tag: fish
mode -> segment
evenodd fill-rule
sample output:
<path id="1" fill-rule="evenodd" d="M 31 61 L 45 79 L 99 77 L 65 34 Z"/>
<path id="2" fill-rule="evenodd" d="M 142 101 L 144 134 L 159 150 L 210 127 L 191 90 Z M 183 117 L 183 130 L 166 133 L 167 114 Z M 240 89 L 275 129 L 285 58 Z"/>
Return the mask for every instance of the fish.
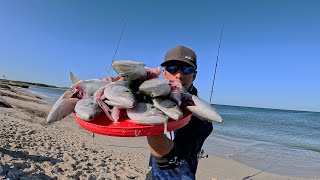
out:
<path id="1" fill-rule="evenodd" d="M 138 102 L 135 107 L 131 109 L 127 109 L 127 114 L 131 121 L 138 124 L 160 124 L 165 123 L 168 119 L 168 117 L 161 111 L 153 105 L 149 103 L 142 102 Z"/>
<path id="2" fill-rule="evenodd" d="M 85 80 L 79 80 L 70 70 L 70 76 L 71 80 L 74 84 L 71 86 L 72 90 L 68 90 L 56 101 L 54 105 L 51 109 L 47 117 L 46 122 L 48 123 L 52 123 L 60 120 L 72 113 L 77 103 L 80 99 L 85 99 L 90 97 L 94 95 L 95 91 L 99 89 L 102 86 L 104 86 L 110 83 L 110 82 L 97 79 Z"/>
<path id="3" fill-rule="evenodd" d="M 50 123 L 61 120 L 73 112 L 80 118 L 88 122 L 102 112 L 106 114 L 107 118 L 117 124 L 122 112 L 126 112 L 132 123 L 149 125 L 164 124 L 164 132 L 167 132 L 167 127 L 168 119 L 178 120 L 183 117 L 183 111 L 188 110 L 195 116 L 202 120 L 210 122 L 222 122 L 223 120 L 214 107 L 200 98 L 187 92 L 179 81 L 170 81 L 163 78 L 158 78 L 161 72 L 161 68 L 147 68 L 144 63 L 130 60 L 120 60 L 112 62 L 112 66 L 120 76 L 112 78 L 107 71 L 107 77 L 102 80 L 97 79 L 79 80 L 70 70 L 70 77 L 73 83 L 72 89 L 65 92 L 54 105 L 48 115 L 46 121 Z"/>
<path id="4" fill-rule="evenodd" d="M 223 120 L 222 118 L 213 106 L 206 102 L 200 98 L 194 95 L 189 94 L 185 93 L 182 93 L 182 99 L 184 99 L 184 103 L 190 104 L 185 107 L 190 111 L 190 112 L 201 120 L 207 121 L 210 122 L 222 122 Z"/>
<path id="5" fill-rule="evenodd" d="M 74 94 L 76 94 L 79 99 L 91 97 L 99 88 L 106 85 L 110 83 L 110 81 L 104 80 L 95 79 L 83 80 L 79 80 L 70 70 L 70 78 L 73 84 L 71 87 L 71 88 L 75 90 Z"/>
<path id="6" fill-rule="evenodd" d="M 78 98 L 74 98 L 73 96 L 74 94 L 71 90 L 67 90 L 64 94 L 60 96 L 60 97 L 55 103 L 51 109 L 46 119 L 47 124 L 48 123 L 52 123 L 60 120 L 69 115 L 73 112 L 74 108 L 79 100 Z"/>
<path id="7" fill-rule="evenodd" d="M 170 85 L 169 84 L 169 80 L 160 78 L 154 78 L 156 79 L 151 79 L 143 82 L 139 87 L 140 92 L 148 96 L 153 97 L 167 96 L 170 93 L 171 89 Z"/>
<path id="8" fill-rule="evenodd" d="M 135 97 L 133 93 L 129 87 L 128 88 L 129 84 L 127 81 L 116 81 L 104 86 L 104 94 L 103 94 L 105 98 L 104 102 L 109 105 L 114 106 L 116 106 L 121 109 L 129 108 L 133 108 L 133 107 L 135 104 Z"/>
<path id="9" fill-rule="evenodd" d="M 102 111 L 99 105 L 95 100 L 93 96 L 98 89 L 111 83 L 109 78 L 109 81 L 104 81 L 97 79 L 83 80 L 79 80 L 70 70 L 70 76 L 72 83 L 73 81 L 72 89 L 65 92 L 56 102 L 51 109 L 47 117 L 46 122 L 48 123 L 52 123 L 60 120 L 67 116 L 73 112 L 75 112 L 81 119 L 86 120 L 90 120 Z M 122 100 L 126 103 L 120 104 L 125 108 L 133 107 L 134 101 L 129 98 L 124 99 L 126 100 L 120 98 L 120 102 Z M 112 98 L 118 96 L 112 96 L 115 94 L 109 94 Z M 116 84 L 126 84 L 121 82 Z M 115 91 L 110 91 L 113 92 Z M 116 112 L 118 111 L 113 111 Z"/>
<path id="10" fill-rule="evenodd" d="M 116 60 L 118 61 L 114 61 L 112 64 L 113 69 L 121 76 L 126 77 L 124 78 L 128 81 L 141 80 L 146 78 L 147 76 L 147 71 L 145 68 L 146 65 L 144 63 L 130 60 Z"/>
<path id="11" fill-rule="evenodd" d="M 99 115 L 102 110 L 98 103 L 95 101 L 93 96 L 79 100 L 76 104 L 74 108 L 74 110 L 77 116 L 83 120 L 85 120 L 87 121 L 92 119 L 98 115 Z"/>
<path id="12" fill-rule="evenodd" d="M 78 99 L 87 98 L 94 95 L 94 94 L 99 88 L 104 86 L 110 83 L 109 81 L 105 81 L 97 79 L 92 79 L 88 80 L 81 80 L 75 84 L 72 85 L 71 88 L 77 90 L 75 91 L 79 94 Z"/>
<path id="13" fill-rule="evenodd" d="M 96 92 L 94 95 L 95 100 L 103 110 L 109 119 L 117 123 L 120 115 L 120 109 L 133 108 L 135 104 L 135 97 L 133 93 L 128 86 L 129 86 L 129 82 L 127 81 L 114 81 L 116 82 L 112 82 L 107 85 L 102 87 L 98 90 Z M 113 106 L 113 108 L 111 107 L 109 106 Z"/>
<path id="14" fill-rule="evenodd" d="M 152 101 L 154 106 L 156 107 L 169 117 L 172 119 L 177 120 L 181 119 L 183 117 L 183 113 L 179 106 L 175 103 L 172 101 L 168 99 L 166 99 L 154 98 Z"/>

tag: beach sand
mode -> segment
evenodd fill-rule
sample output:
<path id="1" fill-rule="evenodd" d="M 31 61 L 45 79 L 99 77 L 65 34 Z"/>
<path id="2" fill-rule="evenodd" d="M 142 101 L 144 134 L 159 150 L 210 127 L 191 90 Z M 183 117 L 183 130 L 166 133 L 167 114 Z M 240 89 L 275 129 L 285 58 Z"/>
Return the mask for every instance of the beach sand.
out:
<path id="1" fill-rule="evenodd" d="M 22 180 L 25 179 L 146 179 L 146 175 L 150 169 L 148 166 L 149 154 L 149 148 L 145 137 L 127 138 L 104 136 L 96 134 L 92 139 L 92 133 L 80 127 L 76 122 L 71 115 L 58 122 L 49 125 L 45 123 L 45 118 L 53 105 L 21 89 L 15 87 L 1 84 L 0 87 L 0 157 L 5 171 L 9 170 Z M 283 176 L 265 172 L 239 163 L 230 159 L 209 155 L 209 157 L 200 160 L 197 173 L 197 179 L 292 179 L 308 179 L 306 178 Z"/>

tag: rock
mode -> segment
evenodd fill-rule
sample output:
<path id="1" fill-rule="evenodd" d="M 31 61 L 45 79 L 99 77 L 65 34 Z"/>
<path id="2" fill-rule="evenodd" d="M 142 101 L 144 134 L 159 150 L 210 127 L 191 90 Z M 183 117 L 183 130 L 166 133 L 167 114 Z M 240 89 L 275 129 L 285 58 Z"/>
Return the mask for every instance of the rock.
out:
<path id="1" fill-rule="evenodd" d="M 97 177 L 91 174 L 88 178 L 88 180 L 93 180 L 97 179 Z"/>
<path id="2" fill-rule="evenodd" d="M 0 99 L 0 109 L 1 107 L 6 108 L 12 108 L 12 106 L 4 101 Z"/>
<path id="3" fill-rule="evenodd" d="M 36 96 L 36 98 L 41 99 L 43 99 L 39 96 Z"/>
<path id="4" fill-rule="evenodd" d="M 11 89 L 11 87 L 5 84 L 0 84 L 0 89 L 12 90 Z"/>

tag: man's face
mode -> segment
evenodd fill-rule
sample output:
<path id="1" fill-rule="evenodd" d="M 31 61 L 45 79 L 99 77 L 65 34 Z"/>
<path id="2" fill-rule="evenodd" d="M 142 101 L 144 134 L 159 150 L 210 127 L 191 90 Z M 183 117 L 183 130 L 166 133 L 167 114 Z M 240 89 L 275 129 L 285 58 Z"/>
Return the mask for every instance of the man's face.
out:
<path id="1" fill-rule="evenodd" d="M 192 72 L 192 70 L 193 67 L 185 63 L 179 63 L 173 62 L 175 63 L 166 64 L 165 69 L 164 67 L 163 73 L 164 77 L 169 80 L 178 81 L 182 84 L 185 89 L 188 90 L 192 84 L 196 77 L 196 71 L 193 72 L 192 73 L 186 73 L 188 70 L 185 69 L 185 73 L 184 74 L 182 69 L 187 68 L 189 68 Z M 178 71 L 177 69 L 175 73 L 175 68 L 178 67 Z"/>

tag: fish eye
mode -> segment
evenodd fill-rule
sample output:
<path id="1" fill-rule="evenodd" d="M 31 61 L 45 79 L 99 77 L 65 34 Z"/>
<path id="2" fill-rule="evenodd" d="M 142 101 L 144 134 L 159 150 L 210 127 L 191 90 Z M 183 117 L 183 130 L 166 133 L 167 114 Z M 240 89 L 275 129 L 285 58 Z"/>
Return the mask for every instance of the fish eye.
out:
<path id="1" fill-rule="evenodd" d="M 155 107 L 156 106 L 151 106 L 151 109 L 154 109 Z"/>
<path id="2" fill-rule="evenodd" d="M 127 89 L 124 90 L 125 93 L 129 93 L 130 91 Z"/>
<path id="3" fill-rule="evenodd" d="M 172 107 L 176 107 L 177 105 L 176 104 L 172 104 Z"/>

